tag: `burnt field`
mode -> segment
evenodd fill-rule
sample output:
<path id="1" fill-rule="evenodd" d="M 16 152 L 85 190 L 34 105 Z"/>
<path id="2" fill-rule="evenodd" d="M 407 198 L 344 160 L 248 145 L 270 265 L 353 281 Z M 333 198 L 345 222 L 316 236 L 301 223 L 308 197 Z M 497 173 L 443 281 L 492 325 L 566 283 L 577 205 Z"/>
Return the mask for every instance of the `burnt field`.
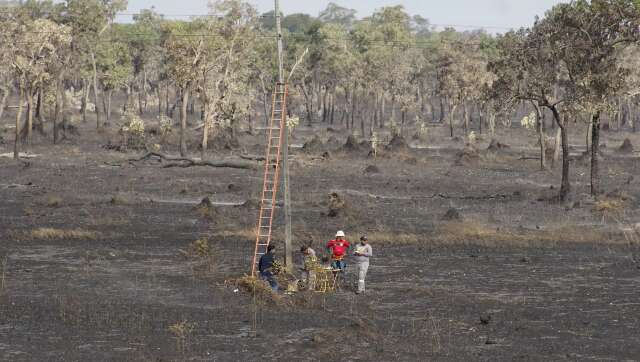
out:
<path id="1" fill-rule="evenodd" d="M 534 143 L 519 129 L 497 135 L 497 139 L 528 146 L 487 150 L 490 139 L 479 139 L 473 149 L 455 141 L 440 142 L 448 130 L 435 126 L 431 140 L 409 146 L 397 142 L 373 159 L 365 145 L 348 144 L 341 134 L 301 128 L 293 143 L 308 146 L 292 150 L 292 183 L 294 247 L 310 241 L 317 251 L 339 229 L 345 229 L 349 241 L 368 233 L 374 252 L 365 296 L 352 293 L 353 270 L 348 270 L 348 284 L 337 294 L 255 295 L 235 286 L 235 280 L 249 272 L 262 171 L 205 167 L 170 167 L 156 159 L 139 160 L 142 152 L 101 149 L 112 135 L 108 131 L 93 140 L 72 139 L 58 146 L 32 146 L 34 157 L 17 161 L 0 157 L 0 359 L 10 361 L 33 360 L 185 360 L 240 361 L 286 359 L 305 360 L 638 360 L 640 355 L 640 251 L 634 226 L 639 220 L 639 165 L 636 153 L 615 150 L 626 137 L 638 146 L 637 135 L 606 132 L 601 170 L 606 196 L 596 200 L 588 196 L 589 167 L 578 145 L 572 151 L 573 195 L 567 203 L 555 202 L 560 177 L 558 164 L 552 171 L 539 171 Z M 219 160 L 235 154 L 259 154 L 261 137 L 245 135 L 238 141 L 245 149 L 216 152 Z M 194 251 L 196 240 L 206 240 L 207 253 Z M 316 143 L 309 143 L 312 132 L 320 135 Z M 0 153 L 10 152 L 10 145 L 0 145 Z M 584 135 L 575 134 L 572 139 L 579 144 Z M 206 196 L 213 204 L 201 205 Z"/>

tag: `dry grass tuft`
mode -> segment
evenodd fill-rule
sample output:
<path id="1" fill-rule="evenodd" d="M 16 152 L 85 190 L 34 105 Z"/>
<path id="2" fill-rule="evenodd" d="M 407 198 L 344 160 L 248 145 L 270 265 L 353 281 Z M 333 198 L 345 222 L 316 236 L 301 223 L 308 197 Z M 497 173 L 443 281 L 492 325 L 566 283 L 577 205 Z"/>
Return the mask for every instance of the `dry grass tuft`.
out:
<path id="1" fill-rule="evenodd" d="M 32 240 L 95 240 L 98 236 L 97 232 L 80 229 L 66 229 L 44 228 L 37 228 L 39 229 L 32 230 L 26 233 L 26 237 Z"/>
<path id="2" fill-rule="evenodd" d="M 424 243 L 428 239 L 426 235 L 422 235 L 406 233 L 396 233 L 385 231 L 378 231 L 376 232 L 372 232 L 367 234 L 368 238 L 373 242 L 382 244 L 397 245 L 414 245 Z"/>
<path id="3" fill-rule="evenodd" d="M 247 293 L 255 298 L 256 302 L 263 304 L 282 307 L 287 307 L 291 305 L 290 300 L 285 299 L 280 295 L 272 290 L 266 282 L 260 279 L 247 275 L 239 278 L 237 278 L 224 281 L 227 286 L 232 286 Z"/>
<path id="4" fill-rule="evenodd" d="M 594 211 L 603 213 L 604 214 L 620 214 L 625 208 L 626 204 L 623 200 L 617 199 L 612 199 L 608 198 L 606 199 L 602 199 L 595 202 L 594 207 Z"/>
<path id="5" fill-rule="evenodd" d="M 244 229 L 230 230 L 222 230 L 211 235 L 220 238 L 232 238 L 246 240 L 256 240 L 256 228 L 245 228 Z"/>
<path id="6" fill-rule="evenodd" d="M 117 194 L 113 196 L 112 196 L 109 202 L 113 205 L 126 205 L 130 203 L 130 199 L 129 201 L 124 195 Z"/>
<path id="7" fill-rule="evenodd" d="M 624 238 L 616 239 L 610 235 L 596 229 L 586 230 L 584 226 L 570 225 L 557 225 L 545 230 L 519 229 L 510 229 L 481 223 L 471 220 L 440 222 L 433 233 L 425 234 L 395 233 L 387 231 L 371 232 L 368 236 L 372 243 L 384 245 L 410 245 L 441 246 L 474 245 L 488 247 L 531 247 L 554 246 L 560 243 L 600 243 L 613 244 L 624 243 Z"/>
<path id="8" fill-rule="evenodd" d="M 54 195 L 49 195 L 45 201 L 45 204 L 47 207 L 56 208 L 61 206 L 63 202 L 63 200 L 61 197 Z"/>
<path id="9" fill-rule="evenodd" d="M 487 225 L 474 221 L 459 221 L 440 224 L 437 228 L 435 241 L 440 243 L 447 244 L 477 244 L 489 247 L 509 246 L 528 247 L 551 246 L 561 243 L 617 243 L 610 236 L 597 230 L 586 231 L 583 226 L 571 225 L 559 225 L 553 228 L 542 230 L 520 229 L 516 230 Z"/>

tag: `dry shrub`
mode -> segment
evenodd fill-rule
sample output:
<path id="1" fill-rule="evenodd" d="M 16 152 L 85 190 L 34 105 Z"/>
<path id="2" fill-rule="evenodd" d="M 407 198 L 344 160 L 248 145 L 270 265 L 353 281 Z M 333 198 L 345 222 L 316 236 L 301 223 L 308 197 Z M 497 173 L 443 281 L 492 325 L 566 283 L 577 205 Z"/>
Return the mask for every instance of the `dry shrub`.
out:
<path id="1" fill-rule="evenodd" d="M 593 208 L 593 211 L 602 214 L 603 223 L 607 217 L 619 217 L 624 212 L 626 205 L 624 201 L 620 199 L 615 199 L 607 198 L 596 201 Z"/>
<path id="2" fill-rule="evenodd" d="M 63 199 L 60 197 L 55 195 L 51 195 L 49 196 L 48 196 L 45 202 L 45 203 L 47 207 L 56 208 L 61 206 L 63 202 Z"/>
<path id="3" fill-rule="evenodd" d="M 212 247 L 211 247 L 207 238 L 201 238 L 192 242 L 189 246 L 188 250 L 190 255 L 196 256 L 202 258 L 206 258 L 212 256 L 213 252 Z"/>
<path id="4" fill-rule="evenodd" d="M 198 215 L 202 218 L 207 220 L 212 221 L 216 220 L 217 213 L 212 203 L 208 197 L 204 197 L 201 203 L 194 207 L 194 209 Z"/>
<path id="5" fill-rule="evenodd" d="M 328 207 L 328 214 L 326 214 L 330 217 L 335 217 L 339 216 L 341 212 L 343 212 L 346 207 L 346 203 L 341 198 L 338 193 L 334 192 L 327 195 L 329 196 Z"/>
<path id="6" fill-rule="evenodd" d="M 634 149 L 633 145 L 629 139 L 627 137 L 623 142 L 621 146 L 619 147 L 617 151 L 620 153 L 624 153 L 628 154 L 633 153 Z"/>
<path id="7" fill-rule="evenodd" d="M 191 334 L 195 328 L 196 324 L 188 322 L 184 319 L 183 321 L 177 322 L 167 328 L 174 336 L 176 340 L 176 347 L 179 352 L 186 352 L 187 344 Z"/>
<path id="8" fill-rule="evenodd" d="M 615 199 L 602 199 L 595 202 L 594 207 L 594 211 L 605 213 L 619 213 L 624 210 L 625 206 L 625 202 L 623 200 Z"/>
<path id="9" fill-rule="evenodd" d="M 290 302 L 277 293 L 273 291 L 266 281 L 247 275 L 239 278 L 237 278 L 224 281 L 226 285 L 234 287 L 246 293 L 255 298 L 255 301 L 263 305 L 267 305 L 283 307 L 289 306 Z"/>
<path id="10" fill-rule="evenodd" d="M 26 233 L 28 238 L 34 240 L 95 240 L 98 236 L 97 232 L 80 229 L 67 229 L 43 228 L 39 228 Z"/>
<path id="11" fill-rule="evenodd" d="M 455 164 L 462 166 L 470 166 L 477 165 L 481 159 L 479 154 L 476 148 L 471 145 L 466 145 L 464 149 L 456 154 Z"/>
<path id="12" fill-rule="evenodd" d="M 113 205 L 126 205 L 130 203 L 130 199 L 129 201 L 124 195 L 117 194 L 113 196 L 112 196 L 109 202 Z"/>

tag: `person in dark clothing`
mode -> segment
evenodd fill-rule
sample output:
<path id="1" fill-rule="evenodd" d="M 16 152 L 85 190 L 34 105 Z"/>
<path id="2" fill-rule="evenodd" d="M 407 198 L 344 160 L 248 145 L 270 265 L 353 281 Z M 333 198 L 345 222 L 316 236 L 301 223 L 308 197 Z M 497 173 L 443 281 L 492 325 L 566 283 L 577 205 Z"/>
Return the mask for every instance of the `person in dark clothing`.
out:
<path id="1" fill-rule="evenodd" d="M 276 292 L 278 289 L 278 284 L 274 276 L 273 271 L 273 266 L 275 259 L 275 246 L 271 243 L 267 248 L 267 253 L 261 256 L 258 267 L 259 272 L 261 278 L 269 283 L 273 291 Z"/>

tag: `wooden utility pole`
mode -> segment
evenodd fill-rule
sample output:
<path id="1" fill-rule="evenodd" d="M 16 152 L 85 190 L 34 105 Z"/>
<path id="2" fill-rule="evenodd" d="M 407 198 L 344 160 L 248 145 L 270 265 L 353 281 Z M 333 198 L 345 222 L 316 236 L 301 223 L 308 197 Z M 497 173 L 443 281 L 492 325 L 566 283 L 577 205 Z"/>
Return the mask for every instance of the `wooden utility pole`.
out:
<path id="1" fill-rule="evenodd" d="M 284 209 L 285 235 L 285 265 L 287 270 L 291 271 L 293 267 L 292 233 L 291 228 L 291 210 L 290 187 L 289 158 L 289 133 L 285 115 L 284 129 L 283 136 L 283 156 L 282 160 L 283 164 L 283 179 Z M 281 16 L 279 0 L 275 0 L 275 14 L 277 38 L 278 60 L 278 81 L 281 85 L 284 81 L 283 58 L 283 47 L 281 23 Z"/>

